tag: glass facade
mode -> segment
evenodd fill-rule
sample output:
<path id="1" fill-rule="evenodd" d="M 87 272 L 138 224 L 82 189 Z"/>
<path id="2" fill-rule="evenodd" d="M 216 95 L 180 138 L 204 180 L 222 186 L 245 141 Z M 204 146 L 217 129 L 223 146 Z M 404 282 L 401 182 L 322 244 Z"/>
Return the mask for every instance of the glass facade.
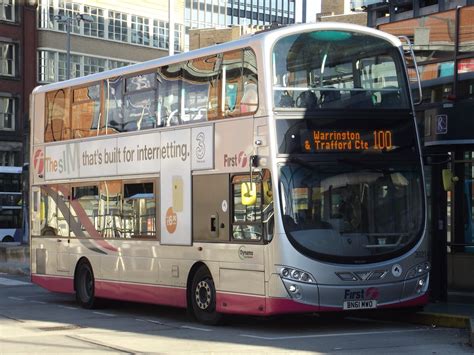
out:
<path id="1" fill-rule="evenodd" d="M 124 12 L 87 5 L 77 2 L 72 2 L 68 0 L 39 0 L 38 10 L 39 14 L 38 25 L 39 29 L 44 29 L 60 31 L 66 31 L 64 24 L 61 24 L 54 20 L 54 15 L 65 15 L 70 17 L 74 17 L 79 14 L 87 14 L 93 17 L 93 22 L 89 23 L 84 21 L 73 21 L 73 25 L 71 29 L 71 33 L 79 35 L 132 44 L 142 46 L 163 49 L 168 49 L 168 31 L 169 25 L 167 21 L 151 17 L 141 16 Z M 175 51 L 183 51 L 183 33 L 184 25 L 177 23 L 175 25 Z M 168 30 L 163 31 L 164 27 Z M 154 40 L 159 38 L 163 40 Z"/>
<path id="2" fill-rule="evenodd" d="M 185 0 L 185 23 L 186 29 L 185 42 L 187 47 L 189 41 L 188 36 L 189 29 L 200 28 L 222 28 L 231 25 L 269 25 L 275 22 L 282 24 L 288 24 L 295 23 L 295 0 Z"/>

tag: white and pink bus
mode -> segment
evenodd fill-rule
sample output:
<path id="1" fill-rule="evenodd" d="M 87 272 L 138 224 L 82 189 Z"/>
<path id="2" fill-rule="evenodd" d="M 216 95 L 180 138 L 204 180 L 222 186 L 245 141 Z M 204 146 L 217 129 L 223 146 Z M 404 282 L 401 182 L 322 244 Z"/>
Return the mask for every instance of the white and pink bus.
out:
<path id="1" fill-rule="evenodd" d="M 34 90 L 31 102 L 31 281 L 52 291 L 75 294 L 78 302 L 87 309 L 95 306 L 98 299 L 117 299 L 189 308 L 200 322 L 215 323 L 226 313 L 257 315 L 416 306 L 426 304 L 429 272 L 424 183 L 420 150 L 402 45 L 398 38 L 373 29 L 351 25 L 325 23 L 294 26 L 263 32 L 231 42 L 41 87 Z"/>

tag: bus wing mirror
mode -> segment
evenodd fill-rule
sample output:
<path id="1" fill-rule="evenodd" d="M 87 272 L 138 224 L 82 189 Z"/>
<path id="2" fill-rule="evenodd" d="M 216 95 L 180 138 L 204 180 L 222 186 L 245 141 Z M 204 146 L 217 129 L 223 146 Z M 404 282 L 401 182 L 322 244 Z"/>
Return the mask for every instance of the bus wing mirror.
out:
<path id="1" fill-rule="evenodd" d="M 245 182 L 241 184 L 241 196 L 242 204 L 245 206 L 250 206 L 255 205 L 257 198 L 257 190 L 256 183 L 252 182 Z"/>
<path id="2" fill-rule="evenodd" d="M 453 174 L 451 170 L 449 169 L 443 169 L 442 172 L 442 177 L 443 187 L 445 191 L 448 191 L 452 189 L 455 182 L 459 181 L 459 179 L 457 176 L 453 176 Z"/>

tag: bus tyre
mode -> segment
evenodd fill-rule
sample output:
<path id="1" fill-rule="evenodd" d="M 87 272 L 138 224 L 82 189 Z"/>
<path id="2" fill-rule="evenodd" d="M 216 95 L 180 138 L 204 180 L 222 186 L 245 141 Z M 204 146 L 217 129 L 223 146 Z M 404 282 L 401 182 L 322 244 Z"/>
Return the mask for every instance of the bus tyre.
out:
<path id="1" fill-rule="evenodd" d="M 95 308 L 96 304 L 95 292 L 94 279 L 92 268 L 88 262 L 82 261 L 78 266 L 75 279 L 76 300 L 83 308 L 90 309 Z"/>
<path id="2" fill-rule="evenodd" d="M 200 267 L 195 274 L 193 278 L 191 292 L 191 301 L 193 314 L 197 321 L 204 324 L 211 325 L 217 324 L 222 320 L 222 315 L 216 311 L 216 292 L 213 280 L 209 270 L 205 267 Z"/>

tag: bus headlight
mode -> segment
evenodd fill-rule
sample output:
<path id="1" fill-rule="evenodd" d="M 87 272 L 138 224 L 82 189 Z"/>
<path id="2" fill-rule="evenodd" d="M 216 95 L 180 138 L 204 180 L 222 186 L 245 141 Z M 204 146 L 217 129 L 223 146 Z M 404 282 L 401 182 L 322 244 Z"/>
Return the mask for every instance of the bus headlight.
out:
<path id="1" fill-rule="evenodd" d="M 416 277 L 421 275 L 427 272 L 431 269 L 431 266 L 429 262 L 423 262 L 425 263 L 421 263 L 415 266 L 410 269 L 409 270 L 406 275 L 406 279 L 408 279 Z"/>
<path id="2" fill-rule="evenodd" d="M 296 281 L 306 283 L 315 283 L 315 278 L 309 273 L 298 269 L 287 267 L 282 267 L 279 272 L 281 277 L 288 280 Z"/>
<path id="3" fill-rule="evenodd" d="M 427 291 L 428 283 L 428 275 L 422 276 L 424 277 L 419 278 L 416 284 L 415 289 L 416 293 L 419 294 Z"/>

